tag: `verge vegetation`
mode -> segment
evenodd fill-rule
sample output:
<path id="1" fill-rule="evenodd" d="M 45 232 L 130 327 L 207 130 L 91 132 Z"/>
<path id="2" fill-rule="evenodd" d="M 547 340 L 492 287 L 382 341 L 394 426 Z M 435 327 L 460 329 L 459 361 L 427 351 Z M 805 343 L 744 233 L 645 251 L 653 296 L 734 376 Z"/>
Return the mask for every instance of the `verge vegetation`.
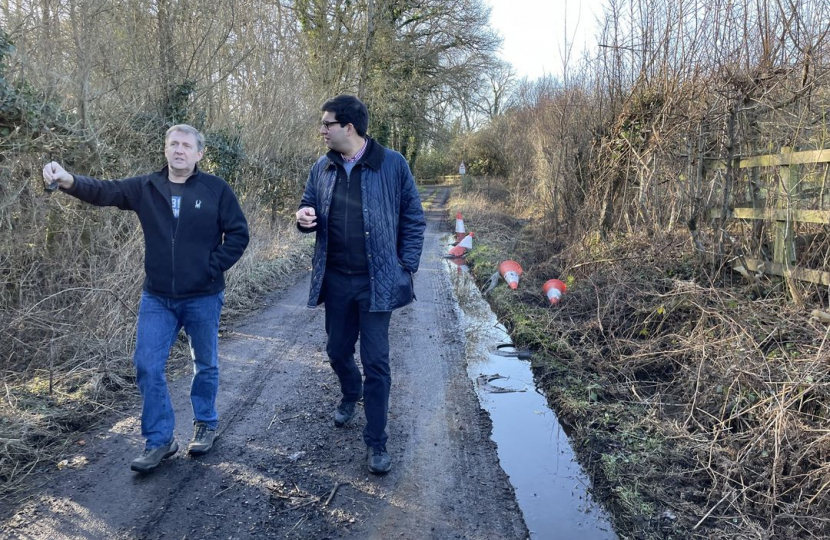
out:
<path id="1" fill-rule="evenodd" d="M 600 498 L 607 502 L 620 538 L 821 538 L 830 534 L 827 523 L 828 423 L 830 416 L 828 327 L 788 301 L 786 288 L 775 279 L 763 279 L 762 296 L 738 274 L 713 273 L 700 266 L 686 233 L 628 235 L 602 241 L 591 235 L 569 244 L 548 241 L 539 220 L 515 207 L 506 192 L 472 190 L 451 200 L 452 213 L 462 211 L 468 230 L 474 230 L 476 245 L 467 258 L 478 283 L 483 286 L 503 259 L 519 260 L 524 270 L 518 290 L 512 292 L 503 282 L 488 295 L 491 303 L 518 345 L 534 349 L 533 367 L 537 383 L 571 431 L 572 440 Z M 551 307 L 541 288 L 549 278 L 565 279 L 569 287 L 561 303 Z"/>

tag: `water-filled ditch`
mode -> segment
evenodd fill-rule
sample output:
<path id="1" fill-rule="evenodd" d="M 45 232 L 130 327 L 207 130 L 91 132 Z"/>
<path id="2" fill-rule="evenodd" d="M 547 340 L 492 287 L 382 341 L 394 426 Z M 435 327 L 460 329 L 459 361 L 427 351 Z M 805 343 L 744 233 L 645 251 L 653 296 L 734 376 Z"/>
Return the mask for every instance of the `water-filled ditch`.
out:
<path id="1" fill-rule="evenodd" d="M 451 277 L 466 337 L 467 373 L 475 385 L 481 407 L 489 413 L 493 427 L 492 438 L 497 445 L 500 462 L 515 488 L 517 498 L 533 540 L 605 540 L 617 538 L 606 512 L 593 500 L 589 490 L 589 480 L 576 460 L 569 440 L 555 414 L 548 406 L 545 397 L 536 389 L 529 362 L 525 354 L 513 348 L 507 330 L 500 324 L 460 259 L 446 261 L 446 268 Z"/>

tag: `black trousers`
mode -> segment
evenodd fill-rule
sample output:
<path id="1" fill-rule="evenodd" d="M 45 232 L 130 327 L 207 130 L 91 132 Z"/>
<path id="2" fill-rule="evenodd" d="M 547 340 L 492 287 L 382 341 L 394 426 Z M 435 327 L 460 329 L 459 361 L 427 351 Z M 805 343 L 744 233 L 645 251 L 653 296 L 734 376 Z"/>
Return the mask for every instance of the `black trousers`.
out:
<path id="1" fill-rule="evenodd" d="M 363 437 L 367 446 L 385 445 L 388 437 L 386 431 L 389 396 L 391 384 L 391 374 L 389 362 L 389 325 L 392 312 L 370 312 L 370 278 L 368 274 L 348 275 L 329 268 L 325 272 L 324 283 L 325 326 L 327 335 L 327 352 L 330 363 L 339 380 L 343 399 L 347 401 L 356 401 L 363 395 L 366 421 Z M 360 340 L 360 357 L 364 372 L 363 381 L 354 356 L 358 336 Z"/>

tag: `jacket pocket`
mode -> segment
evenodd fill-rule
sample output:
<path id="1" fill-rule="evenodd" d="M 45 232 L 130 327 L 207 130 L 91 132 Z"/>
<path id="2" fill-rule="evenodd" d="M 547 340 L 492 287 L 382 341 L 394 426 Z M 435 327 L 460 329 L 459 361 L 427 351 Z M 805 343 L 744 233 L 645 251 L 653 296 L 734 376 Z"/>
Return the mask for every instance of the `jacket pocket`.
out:
<path id="1" fill-rule="evenodd" d="M 414 299 L 414 286 L 412 274 L 398 263 L 396 266 L 395 285 L 393 292 L 393 303 L 392 310 L 410 304 Z"/>

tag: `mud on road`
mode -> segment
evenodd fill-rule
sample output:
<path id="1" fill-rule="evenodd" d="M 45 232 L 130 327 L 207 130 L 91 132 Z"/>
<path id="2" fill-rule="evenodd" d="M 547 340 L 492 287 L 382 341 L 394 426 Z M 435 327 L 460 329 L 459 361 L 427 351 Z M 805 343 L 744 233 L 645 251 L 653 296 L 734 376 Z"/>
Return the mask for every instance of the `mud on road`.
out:
<path id="1" fill-rule="evenodd" d="M 437 540 L 454 539 L 484 540 L 521 539 L 529 537 L 511 486 L 500 466 L 490 434 L 490 420 L 480 407 L 464 365 L 464 340 L 447 274 L 442 267 L 444 216 L 439 204 L 429 213 L 424 253 L 415 281 L 417 302 L 394 313 L 390 328 L 392 383 L 388 430 L 394 470 L 384 477 L 370 475 L 366 469 L 362 411 L 344 429 L 333 426 L 332 411 L 340 399 L 337 381 L 326 360 L 322 308 L 307 309 L 308 275 L 269 299 L 266 308 L 236 323 L 220 345 L 221 383 L 219 401 L 221 423 L 215 448 L 203 458 L 190 458 L 180 452 L 147 476 L 130 472 L 129 463 L 141 450 L 137 410 L 90 434 L 80 452 L 68 460 L 66 467 L 44 478 L 42 487 L 16 508 L 6 510 L 0 533 L 2 539 L 250 539 L 254 538 L 321 539 L 325 538 Z M 183 376 L 170 385 L 177 417 L 176 436 L 183 448 L 190 436 L 189 379 Z M 448 195 L 439 189 L 424 196 L 438 203 Z"/>

